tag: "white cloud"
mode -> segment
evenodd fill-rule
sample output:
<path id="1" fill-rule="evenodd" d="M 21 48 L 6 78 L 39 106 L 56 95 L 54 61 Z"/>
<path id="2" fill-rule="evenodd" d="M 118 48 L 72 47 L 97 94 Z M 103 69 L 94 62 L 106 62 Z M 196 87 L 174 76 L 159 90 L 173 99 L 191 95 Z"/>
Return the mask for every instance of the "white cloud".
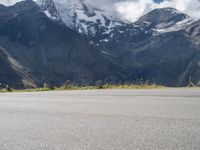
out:
<path id="1" fill-rule="evenodd" d="M 118 15 L 124 19 L 126 19 L 133 22 L 143 15 L 156 8 L 160 8 L 169 7 L 175 8 L 181 11 L 182 12 L 187 14 L 194 18 L 200 18 L 200 0 L 166 0 L 163 2 L 158 4 L 158 3 L 153 2 L 153 0 L 82 0 L 89 3 L 94 6 L 98 7 L 105 10 L 109 13 L 113 15 Z M 2 4 L 8 6 L 13 5 L 17 2 L 21 1 L 25 1 L 23 0 L 0 0 L 0 4 Z"/>
<path id="2" fill-rule="evenodd" d="M 178 10 L 187 14 L 194 18 L 200 18 L 200 0 L 167 0 L 161 3 L 155 3 L 151 0 L 130 0 L 128 1 L 115 3 L 115 9 L 119 14 L 119 15 L 125 19 L 132 21 L 134 21 L 146 13 L 154 9 L 159 8 L 170 7 L 178 9 Z"/>
<path id="3" fill-rule="evenodd" d="M 119 14 L 119 15 L 128 20 L 133 21 L 134 21 L 144 14 L 153 9 L 157 7 L 158 4 L 155 3 L 151 0 L 136 0 L 138 1 L 133 1 L 119 2 L 115 4 L 116 10 Z"/>

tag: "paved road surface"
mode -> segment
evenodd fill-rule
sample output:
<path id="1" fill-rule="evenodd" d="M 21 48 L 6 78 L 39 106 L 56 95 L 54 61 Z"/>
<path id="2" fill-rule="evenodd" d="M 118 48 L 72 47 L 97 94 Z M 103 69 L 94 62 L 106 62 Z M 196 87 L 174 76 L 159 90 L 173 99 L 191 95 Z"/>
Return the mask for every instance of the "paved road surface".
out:
<path id="1" fill-rule="evenodd" d="M 121 90 L 77 91 L 50 92 L 36 93 L 24 93 L 0 94 L 0 150 L 200 150 L 200 89 L 165 89 L 163 90 Z"/>

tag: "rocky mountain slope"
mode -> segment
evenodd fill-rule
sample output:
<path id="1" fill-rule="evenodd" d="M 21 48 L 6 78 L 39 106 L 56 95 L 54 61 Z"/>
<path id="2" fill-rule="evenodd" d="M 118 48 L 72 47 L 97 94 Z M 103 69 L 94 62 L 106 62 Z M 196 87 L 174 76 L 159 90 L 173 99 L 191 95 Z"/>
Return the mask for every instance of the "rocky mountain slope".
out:
<path id="1" fill-rule="evenodd" d="M 172 8 L 156 9 L 143 16 L 136 22 L 132 23 L 110 16 L 104 11 L 93 7 L 80 0 L 33 0 L 35 1 L 28 0 L 22 1 L 18 0 L 2 0 L 0 8 L 0 83 L 7 84 L 15 88 L 32 87 L 40 86 L 44 83 L 48 83 L 54 85 L 62 85 L 67 79 L 78 84 L 93 84 L 98 80 L 102 80 L 108 82 L 135 82 L 139 80 L 147 81 L 168 86 L 186 86 L 191 78 L 194 84 L 198 84 L 200 80 L 200 21 L 191 19 L 188 15 L 182 13 Z"/>

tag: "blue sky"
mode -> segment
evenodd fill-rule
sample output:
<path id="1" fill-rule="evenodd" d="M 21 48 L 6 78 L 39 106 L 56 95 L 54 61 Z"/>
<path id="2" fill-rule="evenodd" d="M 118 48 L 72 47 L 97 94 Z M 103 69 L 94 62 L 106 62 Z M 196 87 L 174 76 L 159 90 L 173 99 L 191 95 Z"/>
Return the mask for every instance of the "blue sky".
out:
<path id="1" fill-rule="evenodd" d="M 162 2 L 162 0 L 154 0 L 154 1 L 160 3 L 158 2 Z"/>

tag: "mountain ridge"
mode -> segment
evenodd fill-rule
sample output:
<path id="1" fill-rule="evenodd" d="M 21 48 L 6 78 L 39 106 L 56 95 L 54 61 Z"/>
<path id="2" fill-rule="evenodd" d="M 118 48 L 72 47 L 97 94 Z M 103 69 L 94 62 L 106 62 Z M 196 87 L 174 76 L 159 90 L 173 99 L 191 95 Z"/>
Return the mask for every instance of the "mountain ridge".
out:
<path id="1" fill-rule="evenodd" d="M 30 0 L 26 0 L 11 6 L 5 6 L 1 5 L 0 10 L 0 58 L 2 70 L 0 74 L 0 83 L 7 84 L 13 87 L 18 88 L 37 87 L 47 83 L 52 85 L 59 86 L 69 80 L 75 84 L 86 85 L 95 84 L 96 81 L 101 80 L 105 82 L 117 83 L 122 82 L 136 82 L 141 80 L 167 86 L 186 86 L 192 77 L 193 84 L 199 84 L 200 80 L 200 21 L 193 20 L 183 13 L 171 8 L 156 9 L 148 13 L 133 23 L 122 22 L 109 17 L 103 18 L 105 22 L 103 24 L 98 21 L 98 16 L 96 20 L 90 18 L 95 16 L 96 11 L 104 14 L 104 12 L 95 8 L 95 12 L 87 12 L 83 6 L 78 6 L 81 13 L 88 17 L 83 20 L 76 18 L 80 22 L 87 26 L 87 32 L 80 31 L 79 27 L 75 28 L 69 26 L 62 21 L 56 18 L 52 18 L 53 13 L 59 13 L 55 7 L 51 0 L 46 0 L 45 5 L 39 5 Z M 108 28 L 112 21 L 116 21 L 117 24 Z M 106 24 L 106 18 L 109 23 Z"/>

